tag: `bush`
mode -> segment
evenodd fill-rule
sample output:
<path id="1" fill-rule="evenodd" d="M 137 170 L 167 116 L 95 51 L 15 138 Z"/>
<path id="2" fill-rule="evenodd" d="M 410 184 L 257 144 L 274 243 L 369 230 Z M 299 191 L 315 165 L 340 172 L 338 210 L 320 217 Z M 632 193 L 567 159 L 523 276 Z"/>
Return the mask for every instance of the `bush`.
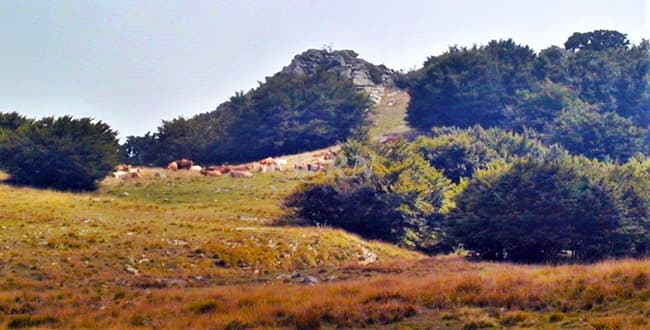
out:
<path id="1" fill-rule="evenodd" d="M 631 120 L 620 116 L 613 112 L 600 113 L 595 109 L 578 108 L 572 111 L 565 111 L 549 125 L 550 135 L 548 139 L 550 143 L 560 143 L 569 151 L 575 154 L 581 154 L 587 157 L 601 160 L 609 159 L 621 162 L 625 162 L 637 153 L 645 153 L 650 155 L 650 146 L 647 142 L 649 130 L 634 126 Z"/>
<path id="2" fill-rule="evenodd" d="M 0 118 L 4 118 L 0 132 L 0 167 L 8 172 L 12 183 L 43 188 L 53 188 L 63 190 L 91 190 L 96 188 L 98 181 L 106 176 L 118 161 L 116 133 L 106 123 L 96 122 L 89 118 L 75 119 L 68 116 L 57 118 L 47 117 L 37 121 L 0 113 Z"/>
<path id="3" fill-rule="evenodd" d="M 407 247 L 425 250 L 435 249 L 438 242 L 439 224 L 440 215 L 447 206 L 447 196 L 453 189 L 453 184 L 441 173 L 428 165 L 422 157 L 411 152 L 405 144 L 382 146 L 351 142 L 346 145 L 342 156 L 345 175 L 333 178 L 325 178 L 320 182 L 307 184 L 287 199 L 286 205 L 295 209 L 295 215 L 313 224 L 333 226 L 342 228 L 371 239 L 379 239 L 395 243 Z"/>
<path id="4" fill-rule="evenodd" d="M 529 155 L 538 156 L 545 154 L 548 150 L 545 146 L 533 139 L 529 138 L 526 134 L 522 135 L 507 132 L 500 129 L 484 129 L 478 125 L 468 129 L 446 128 L 437 128 L 433 130 L 434 137 L 420 137 L 411 145 L 414 151 L 428 160 L 430 165 L 444 172 L 446 176 L 456 183 L 460 182 L 461 178 L 470 178 L 476 170 L 485 168 L 488 163 L 496 159 L 502 159 L 509 161 Z"/>
<path id="5" fill-rule="evenodd" d="M 591 261 L 611 256 L 632 255 L 641 233 L 633 226 L 643 220 L 630 208 L 635 202 L 623 203 L 614 187 L 621 185 L 618 189 L 629 193 L 631 182 L 608 182 L 605 178 L 611 175 L 606 166 L 556 150 L 545 158 L 528 158 L 516 160 L 512 165 L 501 162 L 493 163 L 485 170 L 478 171 L 467 187 L 456 199 L 456 208 L 448 218 L 448 233 L 457 243 L 474 252 L 483 259 L 522 262 L 555 262 L 569 256 L 572 261 Z M 639 186 L 647 187 L 647 181 Z M 647 207 L 644 214 L 647 222 Z"/>

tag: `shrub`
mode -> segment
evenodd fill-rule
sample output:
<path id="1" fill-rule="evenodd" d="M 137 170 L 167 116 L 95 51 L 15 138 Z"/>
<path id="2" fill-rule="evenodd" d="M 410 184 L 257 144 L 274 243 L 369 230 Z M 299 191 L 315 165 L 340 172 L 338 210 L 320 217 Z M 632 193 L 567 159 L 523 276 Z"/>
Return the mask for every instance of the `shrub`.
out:
<path id="1" fill-rule="evenodd" d="M 428 160 L 430 165 L 444 172 L 446 176 L 456 183 L 460 182 L 461 178 L 470 178 L 476 170 L 485 168 L 488 163 L 496 159 L 503 159 L 509 161 L 529 155 L 539 156 L 549 151 L 543 145 L 525 134 L 521 135 L 507 132 L 500 129 L 484 129 L 479 126 L 466 129 L 448 128 L 437 128 L 433 130 L 434 137 L 420 137 L 414 142 L 412 147 L 416 153 Z"/>
<path id="2" fill-rule="evenodd" d="M 74 119 L 68 116 L 56 118 L 47 117 L 37 121 L 22 119 L 18 125 L 5 125 L 0 130 L 0 167 L 8 172 L 12 183 L 44 188 L 52 188 L 64 190 L 84 190 L 95 189 L 98 181 L 106 175 L 118 161 L 117 154 L 118 144 L 115 133 L 107 124 L 100 122 L 93 122 L 91 118 Z M 0 118 L 7 118 L 13 115 L 0 114 Z"/>
<path id="3" fill-rule="evenodd" d="M 411 152 L 405 144 L 399 144 L 386 146 L 372 145 L 356 142 L 351 142 L 346 145 L 342 156 L 345 176 L 324 179 L 320 182 L 307 184 L 287 199 L 286 205 L 295 209 L 295 215 L 314 224 L 336 226 L 359 234 L 367 238 L 384 240 L 408 247 L 427 250 L 436 248 L 439 225 L 437 220 L 447 205 L 447 195 L 453 190 L 453 184 L 441 173 L 428 165 L 422 157 Z"/>
<path id="4" fill-rule="evenodd" d="M 485 170 L 479 170 L 463 192 L 456 197 L 456 208 L 448 218 L 448 234 L 458 243 L 484 259 L 523 262 L 556 262 L 566 256 L 575 261 L 590 261 L 607 257 L 632 254 L 639 232 L 631 227 L 632 223 L 641 219 L 636 215 L 625 216 L 632 211 L 629 204 L 622 203 L 612 184 L 603 179 L 608 176 L 607 166 L 578 157 L 572 157 L 563 152 L 556 150 L 551 154 L 543 158 L 530 157 L 518 160 L 511 164 L 493 163 Z M 619 190 L 627 191 L 633 188 L 627 186 Z M 630 183 L 620 182 L 624 186 Z"/>

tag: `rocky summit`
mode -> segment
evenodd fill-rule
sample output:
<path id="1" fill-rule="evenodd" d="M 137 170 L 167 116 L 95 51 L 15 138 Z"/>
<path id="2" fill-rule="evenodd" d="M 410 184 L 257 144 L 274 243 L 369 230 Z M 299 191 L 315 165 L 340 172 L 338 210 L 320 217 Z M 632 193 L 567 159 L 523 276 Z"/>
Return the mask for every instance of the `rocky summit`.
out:
<path id="1" fill-rule="evenodd" d="M 296 56 L 289 65 L 283 68 L 282 73 L 301 75 L 308 75 L 313 74 L 321 69 L 336 73 L 340 76 L 352 80 L 353 84 L 361 88 L 375 87 L 379 86 L 390 87 L 394 87 L 397 79 L 397 73 L 383 65 L 375 65 L 358 57 L 357 53 L 351 50 L 326 50 L 310 49 Z"/>

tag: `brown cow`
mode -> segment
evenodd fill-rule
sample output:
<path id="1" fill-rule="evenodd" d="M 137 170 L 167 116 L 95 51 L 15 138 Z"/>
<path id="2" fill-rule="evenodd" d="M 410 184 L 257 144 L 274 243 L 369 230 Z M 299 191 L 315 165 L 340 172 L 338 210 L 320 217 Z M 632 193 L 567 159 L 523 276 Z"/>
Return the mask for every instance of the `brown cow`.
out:
<path id="1" fill-rule="evenodd" d="M 178 163 L 176 161 L 172 161 L 174 162 L 169 163 L 167 167 L 167 169 L 173 171 L 177 171 L 179 168 Z"/>
<path id="2" fill-rule="evenodd" d="M 183 169 L 190 170 L 194 163 L 193 161 L 186 159 L 182 158 L 184 159 L 178 160 L 175 162 L 177 163 L 179 169 Z"/>
<path id="3" fill-rule="evenodd" d="M 249 178 L 253 176 L 253 173 L 247 170 L 232 170 L 231 169 L 230 174 L 233 178 Z"/>
<path id="4" fill-rule="evenodd" d="M 254 166 L 252 165 L 238 165 L 234 166 L 230 166 L 230 170 L 233 171 L 250 171 L 254 169 Z"/>
<path id="5" fill-rule="evenodd" d="M 215 177 L 219 177 L 223 175 L 223 173 L 216 169 L 209 169 L 205 168 L 201 170 L 200 173 L 205 176 Z"/>
<path id="6" fill-rule="evenodd" d="M 265 166 L 275 165 L 276 164 L 275 160 L 271 157 L 268 157 L 264 159 L 260 161 L 259 160 L 260 165 Z"/>

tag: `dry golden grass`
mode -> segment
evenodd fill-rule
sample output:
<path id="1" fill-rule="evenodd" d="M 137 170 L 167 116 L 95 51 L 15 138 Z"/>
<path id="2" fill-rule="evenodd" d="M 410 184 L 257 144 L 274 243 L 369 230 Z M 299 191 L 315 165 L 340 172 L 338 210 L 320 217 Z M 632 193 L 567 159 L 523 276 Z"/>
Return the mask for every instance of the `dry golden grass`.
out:
<path id="1" fill-rule="evenodd" d="M 356 236 L 330 228 L 278 226 L 273 222 L 285 213 L 279 201 L 310 176 L 302 173 L 257 174 L 253 179 L 208 178 L 189 172 L 168 173 L 163 179 L 155 176 L 161 169 L 148 169 L 140 180 L 105 179 L 99 192 L 91 194 L 74 194 L 0 186 L 0 324 L 7 327 L 106 328 L 280 328 L 359 327 L 476 329 L 490 327 L 534 328 L 643 329 L 650 327 L 650 260 L 622 260 L 582 266 L 529 266 L 468 262 L 453 256 L 429 258 L 386 244 L 365 241 Z M 368 250 L 378 255 L 379 262 L 364 266 L 360 263 Z M 300 284 L 307 274 L 319 280 L 317 285 Z"/>
<path id="2" fill-rule="evenodd" d="M 85 327 L 122 328 L 141 326 L 160 328 L 261 328 L 378 327 L 386 325 L 421 328 L 427 326 L 469 329 L 491 327 L 594 329 L 646 329 L 650 324 L 650 261 L 625 260 L 588 266 L 534 267 L 465 262 L 459 259 L 434 259 L 389 265 L 373 269 L 347 269 L 358 273 L 355 279 L 310 285 L 288 284 L 278 280 L 270 283 L 217 286 L 199 289 L 195 288 L 138 289 L 113 286 L 88 287 L 80 289 L 57 289 L 35 292 L 4 291 L 0 297 L 0 305 L 8 320 L 23 320 L 27 314 L 63 327 L 81 328 Z"/>

